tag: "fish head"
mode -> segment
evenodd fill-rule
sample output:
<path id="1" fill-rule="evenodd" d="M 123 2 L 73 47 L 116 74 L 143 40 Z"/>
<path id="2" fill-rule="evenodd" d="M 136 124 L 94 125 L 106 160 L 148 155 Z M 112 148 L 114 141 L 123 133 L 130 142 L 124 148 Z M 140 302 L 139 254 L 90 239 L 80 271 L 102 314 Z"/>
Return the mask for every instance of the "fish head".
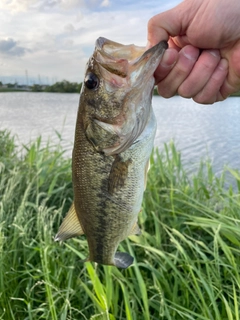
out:
<path id="1" fill-rule="evenodd" d="M 129 148 L 142 132 L 146 125 L 151 109 L 152 92 L 154 85 L 154 73 L 168 44 L 164 41 L 147 50 L 143 47 L 132 45 L 123 45 L 101 37 L 97 39 L 94 52 L 87 64 L 84 82 L 82 88 L 80 100 L 80 111 L 82 115 L 83 126 L 87 137 L 97 151 L 110 155 L 118 154 Z"/>

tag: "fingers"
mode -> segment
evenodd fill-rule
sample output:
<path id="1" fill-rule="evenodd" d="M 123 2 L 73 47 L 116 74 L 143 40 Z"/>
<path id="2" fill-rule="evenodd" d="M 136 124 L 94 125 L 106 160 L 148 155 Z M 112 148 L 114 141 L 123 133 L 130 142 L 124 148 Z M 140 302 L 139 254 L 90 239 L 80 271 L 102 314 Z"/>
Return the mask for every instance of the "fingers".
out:
<path id="1" fill-rule="evenodd" d="M 204 50 L 198 58 L 199 50 L 191 45 L 186 46 L 179 52 L 177 61 L 172 65 L 171 65 L 166 68 L 161 63 L 155 73 L 156 82 L 158 85 L 158 91 L 160 95 L 166 98 L 171 97 L 177 93 L 181 96 L 187 98 L 192 98 L 195 102 L 203 104 L 209 104 L 223 100 L 227 97 L 223 93 L 223 85 L 225 82 L 225 87 L 231 88 L 226 82 L 226 78 L 228 73 L 228 61 L 225 59 L 221 59 L 220 55 L 218 50 Z M 171 48 L 171 58 L 176 59 L 177 50 Z M 167 56 L 163 58 L 162 63 L 164 63 L 166 57 L 166 62 L 170 64 L 171 59 L 167 59 Z"/>
<path id="2" fill-rule="evenodd" d="M 178 55 L 178 59 L 174 65 L 171 70 L 165 78 L 161 81 L 155 81 L 158 85 L 158 91 L 160 95 L 166 98 L 171 97 L 177 93 L 178 88 L 181 84 L 187 78 L 195 64 L 199 55 L 199 50 L 191 45 L 188 45 L 181 50 Z M 162 78 L 160 72 L 164 68 L 160 66 L 155 73 L 156 79 L 158 80 Z M 173 48 L 168 50 L 174 50 Z M 164 58 L 162 61 L 164 62 Z"/>
<path id="3" fill-rule="evenodd" d="M 198 103 L 205 104 L 211 104 L 215 102 L 224 100 L 227 97 L 225 97 L 221 94 L 220 89 L 225 80 L 228 73 L 228 61 L 225 59 L 221 59 L 219 63 L 211 76 L 206 84 L 201 91 L 194 96 L 193 95 L 193 100 Z"/>
<path id="4" fill-rule="evenodd" d="M 222 49 L 222 56 L 226 58 L 228 60 L 229 66 L 229 72 L 220 90 L 220 92 L 223 98 L 226 99 L 229 95 L 238 91 L 240 91 L 240 41 L 239 39 L 236 43 L 229 48 Z"/>
<path id="5" fill-rule="evenodd" d="M 178 89 L 178 93 L 182 96 L 186 98 L 190 98 L 196 96 L 200 92 L 201 92 L 208 82 L 210 78 L 212 79 L 213 74 L 220 61 L 221 58 L 218 50 L 204 50 L 197 61 L 188 77 L 181 84 Z M 218 89 L 219 90 L 224 80 L 223 78 L 221 83 Z M 213 96 L 215 93 L 213 91 Z"/>
<path id="6" fill-rule="evenodd" d="M 174 66 L 176 62 L 178 59 L 178 51 L 174 49 L 171 48 L 166 50 L 160 63 L 154 74 L 155 78 L 155 82 L 156 84 L 166 77 Z"/>

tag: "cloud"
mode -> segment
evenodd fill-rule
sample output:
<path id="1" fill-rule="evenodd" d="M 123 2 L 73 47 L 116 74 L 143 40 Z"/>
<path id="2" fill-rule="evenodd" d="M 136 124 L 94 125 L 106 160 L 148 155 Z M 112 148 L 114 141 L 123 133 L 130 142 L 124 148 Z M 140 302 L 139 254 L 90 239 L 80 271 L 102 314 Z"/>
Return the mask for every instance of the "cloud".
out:
<path id="1" fill-rule="evenodd" d="M 24 55 L 27 50 L 26 49 L 22 47 L 17 45 L 17 41 L 16 41 L 11 38 L 7 38 L 9 39 L 0 40 L 0 53 L 7 55 L 16 56 L 20 56 Z"/>
<path id="2" fill-rule="evenodd" d="M 2 9 L 4 9 L 14 13 L 28 11 L 26 10 L 33 9 L 31 10 L 37 9 L 37 10 L 45 8 L 51 8 L 57 5 L 61 0 L 20 0 L 22 1 L 16 0 L 1 0 L 0 7 Z"/>
<path id="3" fill-rule="evenodd" d="M 110 0 L 20 0 L 0 0 L 0 9 L 3 9 L 15 14 L 21 12 L 25 12 L 30 10 L 33 11 L 51 11 L 53 8 L 59 11 L 83 8 L 89 8 L 91 9 L 101 7 L 108 7 L 110 4 Z"/>
<path id="4" fill-rule="evenodd" d="M 98 37 L 102 36 L 114 41 L 126 44 L 133 44 L 145 46 L 147 37 L 147 20 L 155 14 L 167 9 L 179 0 L 163 0 L 159 2 L 154 0 L 145 1 L 131 0 L 112 1 L 108 0 L 0 0 L 0 50 L 1 76 L 16 76 L 24 74 L 27 68 L 29 77 L 40 74 L 46 77 L 58 77 L 59 80 L 63 78 L 72 81 L 83 81 L 86 63 L 93 51 L 95 42 Z"/>
<path id="5" fill-rule="evenodd" d="M 108 0 L 103 0 L 100 6 L 103 7 L 109 7 L 110 5 L 110 1 Z"/>
<path id="6" fill-rule="evenodd" d="M 59 7 L 63 9 L 69 10 L 75 8 L 80 8 L 85 7 L 85 1 L 83 0 L 60 0 Z"/>
<path id="7" fill-rule="evenodd" d="M 71 33 L 75 31 L 75 29 L 73 25 L 71 24 L 73 23 L 68 23 L 70 24 L 66 24 L 64 27 L 64 30 Z"/>

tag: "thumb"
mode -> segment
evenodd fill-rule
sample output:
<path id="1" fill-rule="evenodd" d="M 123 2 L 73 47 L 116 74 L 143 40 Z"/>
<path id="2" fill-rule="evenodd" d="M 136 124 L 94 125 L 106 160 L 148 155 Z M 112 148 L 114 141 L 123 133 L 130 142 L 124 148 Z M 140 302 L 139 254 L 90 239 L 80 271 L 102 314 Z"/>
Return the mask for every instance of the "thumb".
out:
<path id="1" fill-rule="evenodd" d="M 185 4 L 189 1 L 184 1 L 174 8 L 164 12 L 156 15 L 151 18 L 148 23 L 148 42 L 147 47 L 151 47 L 163 40 L 168 41 L 170 35 L 172 37 L 184 34 L 187 28 L 183 26 L 183 20 L 186 27 L 190 19 L 190 15 L 188 13 L 188 8 Z"/>

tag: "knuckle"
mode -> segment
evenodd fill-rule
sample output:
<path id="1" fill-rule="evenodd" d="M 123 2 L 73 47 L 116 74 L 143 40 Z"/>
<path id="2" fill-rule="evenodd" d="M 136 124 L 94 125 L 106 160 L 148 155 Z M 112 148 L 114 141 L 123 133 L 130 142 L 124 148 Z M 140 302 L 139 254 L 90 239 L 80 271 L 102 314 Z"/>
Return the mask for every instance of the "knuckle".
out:
<path id="1" fill-rule="evenodd" d="M 186 98 L 191 98 L 192 96 L 191 87 L 188 85 L 184 83 L 184 84 L 179 86 L 178 90 L 178 94 L 183 97 Z"/>
<path id="2" fill-rule="evenodd" d="M 190 71 L 188 67 L 183 64 L 178 63 L 178 64 L 175 65 L 174 70 L 175 79 L 183 79 L 183 78 L 185 79 L 188 75 Z"/>
<path id="3" fill-rule="evenodd" d="M 168 86 L 160 86 L 159 85 L 158 90 L 159 95 L 165 98 L 169 98 L 173 97 L 176 93 L 176 91 L 174 90 L 170 90 Z"/>
<path id="4" fill-rule="evenodd" d="M 196 95 L 193 98 L 194 101 L 200 104 L 214 104 L 212 103 L 216 102 L 217 92 L 212 92 L 208 90 L 204 89 Z"/>
<path id="5" fill-rule="evenodd" d="M 197 103 L 206 105 L 209 104 L 214 104 L 212 103 L 216 102 L 216 97 L 212 98 L 214 97 L 208 99 L 204 97 L 200 97 L 196 96 L 197 97 L 193 97 L 193 100 Z"/>
<path id="6" fill-rule="evenodd" d="M 150 18 L 147 25 L 149 31 L 153 31 L 151 30 L 155 29 L 156 25 L 156 20 L 155 16 L 154 16 Z"/>

